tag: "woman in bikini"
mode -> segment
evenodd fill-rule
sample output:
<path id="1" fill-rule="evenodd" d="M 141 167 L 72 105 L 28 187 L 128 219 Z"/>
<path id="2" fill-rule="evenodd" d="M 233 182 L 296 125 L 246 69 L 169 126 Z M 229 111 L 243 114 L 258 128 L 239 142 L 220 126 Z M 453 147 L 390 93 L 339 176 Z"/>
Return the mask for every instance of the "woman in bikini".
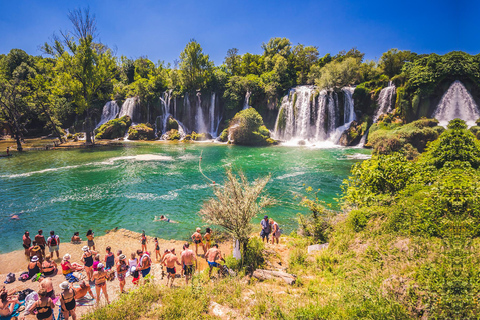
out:
<path id="1" fill-rule="evenodd" d="M 117 271 L 117 277 L 119 281 L 120 289 L 121 293 L 124 293 L 125 281 L 126 274 L 129 269 L 128 265 L 126 263 L 126 256 L 122 254 L 119 257 L 119 261 L 118 261 L 116 269 Z"/>
<path id="2" fill-rule="evenodd" d="M 101 291 L 103 291 L 105 297 L 107 301 L 107 304 L 109 304 L 109 300 L 107 290 L 107 282 L 106 284 L 108 274 L 107 273 L 104 269 L 104 264 L 100 263 L 97 270 L 93 274 L 92 280 L 96 281 L 95 282 L 96 296 L 96 301 L 97 305 L 99 304 Z"/>
<path id="3" fill-rule="evenodd" d="M 71 316 L 73 320 L 76 320 L 76 315 L 75 310 L 76 308 L 75 291 L 72 287 L 71 289 L 69 283 L 70 282 L 66 281 L 60 284 L 60 288 L 64 291 L 61 294 L 60 300 L 61 304 L 61 309 L 65 320 L 68 320 L 70 316 Z"/>
<path id="4" fill-rule="evenodd" d="M 42 272 L 42 267 L 37 256 L 33 256 L 27 267 L 28 269 L 28 271 L 29 279 Z"/>
<path id="5" fill-rule="evenodd" d="M 155 248 L 156 259 L 158 262 L 160 257 L 161 259 L 160 249 L 158 241 L 158 240 L 155 236 L 154 240 Z"/>
<path id="6" fill-rule="evenodd" d="M 94 234 L 92 230 L 93 229 L 89 229 L 86 234 L 87 240 L 87 244 L 90 250 L 95 250 L 94 235 Z"/>
<path id="7" fill-rule="evenodd" d="M 12 315 L 14 311 L 15 307 L 15 305 L 19 302 L 17 298 L 14 298 L 8 299 L 8 293 L 2 289 L 0 296 L 0 317 L 8 317 Z"/>
<path id="8" fill-rule="evenodd" d="M 205 242 L 204 249 L 204 253 L 206 253 L 211 246 L 211 241 L 212 231 L 208 226 L 206 229 L 206 232 L 204 236 Z"/>
<path id="9" fill-rule="evenodd" d="M 89 247 L 88 246 L 84 246 L 82 249 L 84 252 L 81 259 L 84 262 L 85 270 L 87 274 L 88 281 L 90 281 L 92 280 L 93 272 L 93 267 L 92 269 L 93 263 L 93 255 L 98 253 L 94 252 L 96 251 L 90 251 Z"/>
<path id="10" fill-rule="evenodd" d="M 140 249 L 144 252 L 147 252 L 147 239 L 145 233 L 145 231 L 142 232 L 141 241 L 142 249 Z"/>
<path id="11" fill-rule="evenodd" d="M 37 316 L 36 314 L 37 319 L 41 320 L 43 319 L 48 320 L 52 320 L 53 318 L 53 310 L 55 306 L 53 302 L 50 298 L 46 296 L 47 294 L 46 290 L 42 288 L 38 292 L 40 299 L 34 302 L 28 311 L 33 314 L 33 310 L 37 309 Z"/>

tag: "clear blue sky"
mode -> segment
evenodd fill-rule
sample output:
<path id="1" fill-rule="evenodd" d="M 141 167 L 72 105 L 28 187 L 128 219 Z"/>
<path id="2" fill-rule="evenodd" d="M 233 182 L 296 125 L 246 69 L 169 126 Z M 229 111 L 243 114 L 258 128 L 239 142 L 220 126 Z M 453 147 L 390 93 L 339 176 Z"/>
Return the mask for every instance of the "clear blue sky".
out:
<path id="1" fill-rule="evenodd" d="M 321 55 L 346 50 L 355 47 L 366 54 L 366 59 L 377 59 L 388 49 L 395 48 L 422 53 L 434 52 L 441 54 L 455 50 L 461 50 L 473 54 L 480 53 L 480 30 L 477 21 L 480 16 L 480 1 L 471 0 L 403 1 L 353 1 L 339 0 L 317 1 L 247 1 L 151 0 L 126 1 L 120 0 L 69 0 L 65 1 L 15 0 L 0 0 L 0 53 L 7 53 L 13 48 L 20 48 L 31 54 L 37 55 L 41 53 L 38 48 L 56 32 L 69 29 L 71 25 L 67 17 L 69 10 L 88 6 L 97 19 L 97 25 L 101 41 L 117 50 L 117 54 L 133 58 L 146 56 L 153 61 L 173 62 L 191 38 L 195 38 L 216 64 L 222 63 L 227 50 L 234 47 L 238 48 L 240 53 L 262 53 L 261 44 L 273 37 L 288 37 L 292 43 L 317 46 Z"/>

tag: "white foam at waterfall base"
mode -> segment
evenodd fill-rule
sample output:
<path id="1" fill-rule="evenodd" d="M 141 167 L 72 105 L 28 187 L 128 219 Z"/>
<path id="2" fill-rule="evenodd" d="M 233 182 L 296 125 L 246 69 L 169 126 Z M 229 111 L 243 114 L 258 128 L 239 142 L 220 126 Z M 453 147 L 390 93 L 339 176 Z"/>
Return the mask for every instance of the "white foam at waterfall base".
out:
<path id="1" fill-rule="evenodd" d="M 132 120 L 132 125 L 136 125 L 135 121 L 138 121 L 141 117 L 142 116 L 138 114 L 136 106 L 137 106 L 138 98 L 136 97 L 130 97 L 132 98 L 127 98 L 124 103 L 123 103 L 119 114 L 119 118 L 124 117 L 122 116 L 128 115 Z"/>
<path id="2" fill-rule="evenodd" d="M 101 118 L 99 123 L 97 124 L 95 128 L 97 128 L 109 121 L 115 119 L 116 117 L 119 113 L 119 109 L 120 109 L 116 101 L 108 101 L 104 106 L 102 112 Z"/>
<path id="3" fill-rule="evenodd" d="M 440 125 L 446 127 L 449 121 L 458 118 L 464 120 L 469 127 L 475 125 L 475 121 L 480 117 L 480 112 L 472 96 L 459 80 L 453 82 L 449 88 L 442 97 L 440 102 L 432 115 L 432 117 L 438 120 Z"/>

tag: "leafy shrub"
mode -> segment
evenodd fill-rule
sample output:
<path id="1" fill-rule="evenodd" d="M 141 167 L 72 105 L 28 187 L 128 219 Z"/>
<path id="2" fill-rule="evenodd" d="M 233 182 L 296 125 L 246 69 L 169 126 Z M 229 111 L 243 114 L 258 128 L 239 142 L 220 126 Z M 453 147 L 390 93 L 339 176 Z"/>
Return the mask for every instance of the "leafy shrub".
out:
<path id="1" fill-rule="evenodd" d="M 253 108 L 248 108 L 237 113 L 230 123 L 229 131 L 235 144 L 244 145 L 253 145 L 257 146 L 262 145 L 269 145 L 269 141 L 266 140 L 270 138 L 270 134 L 268 130 L 263 124 L 263 120 L 259 113 Z"/>
<path id="2" fill-rule="evenodd" d="M 128 139 L 131 140 L 154 140 L 155 138 L 155 134 L 154 129 L 151 124 L 145 124 L 143 123 L 133 126 L 130 127 L 128 133 Z"/>
<path id="3" fill-rule="evenodd" d="M 176 140 L 180 140 L 181 137 L 179 131 L 175 129 L 170 129 L 166 134 L 166 140 L 170 140 L 171 141 Z"/>
<path id="4" fill-rule="evenodd" d="M 227 142 L 228 140 L 228 128 L 227 128 L 223 130 L 219 137 L 220 141 L 223 142 Z"/>
<path id="5" fill-rule="evenodd" d="M 166 127 L 166 131 L 169 131 L 173 129 L 178 130 L 179 126 L 178 122 L 173 117 L 169 117 L 167 123 Z"/>

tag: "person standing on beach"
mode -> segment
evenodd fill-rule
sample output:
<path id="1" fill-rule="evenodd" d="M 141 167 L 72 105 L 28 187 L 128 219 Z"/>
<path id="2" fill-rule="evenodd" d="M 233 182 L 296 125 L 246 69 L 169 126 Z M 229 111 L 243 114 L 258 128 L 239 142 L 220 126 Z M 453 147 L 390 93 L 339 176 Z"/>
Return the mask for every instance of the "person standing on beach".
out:
<path id="1" fill-rule="evenodd" d="M 196 256 L 190 248 L 189 250 L 189 243 L 185 243 L 184 248 L 184 250 L 181 255 L 181 260 L 184 270 L 186 285 L 188 285 L 188 282 L 191 278 L 194 272 L 194 267 L 193 263 L 195 260 L 195 265 L 197 264 L 197 260 Z"/>
<path id="2" fill-rule="evenodd" d="M 160 257 L 161 259 L 160 249 L 157 237 L 154 238 L 155 252 L 157 263 L 159 260 Z"/>
<path id="3" fill-rule="evenodd" d="M 25 254 L 29 259 L 29 251 L 32 242 L 28 231 L 25 231 L 25 232 L 22 238 L 23 240 L 23 246 L 25 250 Z"/>
<path id="4" fill-rule="evenodd" d="M 269 222 L 271 226 L 272 235 L 271 239 L 272 243 L 272 245 L 275 244 L 275 239 L 276 241 L 276 243 L 279 244 L 279 240 L 280 236 L 281 235 L 279 226 L 277 222 L 276 222 L 272 219 L 271 218 Z"/>
<path id="5" fill-rule="evenodd" d="M 40 245 L 41 251 L 42 249 L 42 253 L 45 257 L 45 252 L 46 242 L 45 238 L 43 235 L 43 231 L 41 228 L 39 231 L 38 229 L 38 233 L 39 234 L 35 235 L 35 242 L 36 242 L 39 247 Z"/>
<path id="6" fill-rule="evenodd" d="M 198 245 L 200 244 L 202 247 L 203 249 L 202 237 L 201 232 L 200 234 L 201 228 L 196 228 L 196 231 L 191 237 L 195 245 L 195 254 L 198 255 Z M 204 252 L 205 254 L 205 249 Z"/>
<path id="7" fill-rule="evenodd" d="M 98 266 L 97 271 L 94 272 L 92 278 L 95 282 L 96 296 L 96 301 L 97 305 L 99 304 L 101 291 L 103 291 L 106 301 L 107 299 L 107 304 L 110 304 L 107 291 L 107 279 L 108 273 L 104 270 L 104 266 L 101 262 Z"/>
<path id="8" fill-rule="evenodd" d="M 76 315 L 75 311 L 76 307 L 76 301 L 75 299 L 76 293 L 74 289 L 70 287 L 70 285 L 68 281 L 64 281 L 59 285 L 60 287 L 63 291 L 61 294 L 60 300 L 61 304 L 61 310 L 63 314 L 64 320 L 68 320 L 71 316 L 73 320 L 76 320 Z"/>
<path id="9" fill-rule="evenodd" d="M 137 250 L 137 254 L 140 258 L 138 266 L 136 269 L 139 271 L 141 271 L 142 277 L 144 278 L 150 273 L 151 267 L 151 260 L 149 254 L 146 252 L 142 252 L 141 250 Z"/>
<path id="10" fill-rule="evenodd" d="M 109 246 L 106 247 L 105 265 L 105 269 L 111 269 L 114 267 L 115 263 L 115 257 L 113 253 L 111 251 L 111 247 Z"/>
<path id="11" fill-rule="evenodd" d="M 98 253 L 94 252 L 96 251 L 90 251 L 89 247 L 87 246 L 85 246 L 82 248 L 83 252 L 82 259 L 84 263 L 85 270 L 87 274 L 88 281 L 91 281 L 93 276 L 93 268 L 92 270 L 93 264 L 93 255 Z"/>
<path id="12" fill-rule="evenodd" d="M 211 246 L 211 242 L 212 232 L 211 228 L 207 227 L 206 230 L 206 232 L 204 236 L 205 243 L 204 246 L 204 253 L 209 250 Z"/>
<path id="13" fill-rule="evenodd" d="M 142 248 L 141 247 L 142 252 L 147 252 L 147 238 L 145 234 L 145 232 L 146 231 L 142 230 L 141 240 L 141 244 Z"/>
<path id="14" fill-rule="evenodd" d="M 59 256 L 59 246 L 60 242 L 59 237 L 57 234 L 56 236 L 53 230 L 51 231 L 50 232 L 50 236 L 47 240 L 47 242 L 49 249 L 50 254 L 50 258 L 53 259 L 53 253 L 56 252 L 57 258 L 58 260 Z"/>
<path id="15" fill-rule="evenodd" d="M 172 249 L 170 252 L 165 255 L 161 262 L 161 263 L 166 265 L 167 269 L 167 286 L 172 287 L 176 274 L 175 263 L 180 266 L 181 266 L 181 264 L 178 260 L 178 258 L 175 254 L 175 249 Z M 169 284 L 171 278 L 171 282 L 169 286 Z"/>
<path id="16" fill-rule="evenodd" d="M 271 231 L 271 228 L 268 217 L 266 214 L 260 224 L 261 224 L 262 229 L 260 235 L 262 239 L 263 242 L 265 242 L 265 237 L 267 244 L 269 241 L 269 235 Z"/>
<path id="17" fill-rule="evenodd" d="M 207 260 L 209 267 L 209 277 L 210 279 L 213 267 L 215 267 L 219 268 L 221 266 L 215 261 L 219 259 L 225 262 L 224 258 L 221 256 L 221 252 L 218 248 L 218 244 L 214 244 L 207 252 L 205 256 L 206 261 Z"/>
<path id="18" fill-rule="evenodd" d="M 116 268 L 117 273 L 117 277 L 119 281 L 120 291 L 122 293 L 124 293 L 125 282 L 126 274 L 129 269 L 128 265 L 126 263 L 126 257 L 124 254 L 120 254 L 118 262 Z"/>
<path id="19" fill-rule="evenodd" d="M 87 240 L 87 244 L 89 248 L 89 249 L 94 251 L 95 249 L 94 237 L 94 233 L 93 233 L 92 229 L 89 229 L 86 234 Z"/>
<path id="20" fill-rule="evenodd" d="M 34 302 L 28 310 L 31 315 L 35 309 L 37 310 L 37 314 L 36 315 L 37 319 L 50 320 L 54 319 L 53 318 L 53 310 L 55 306 L 52 300 L 47 295 L 47 291 L 46 293 L 45 289 L 40 289 L 38 293 L 40 299 Z"/>

